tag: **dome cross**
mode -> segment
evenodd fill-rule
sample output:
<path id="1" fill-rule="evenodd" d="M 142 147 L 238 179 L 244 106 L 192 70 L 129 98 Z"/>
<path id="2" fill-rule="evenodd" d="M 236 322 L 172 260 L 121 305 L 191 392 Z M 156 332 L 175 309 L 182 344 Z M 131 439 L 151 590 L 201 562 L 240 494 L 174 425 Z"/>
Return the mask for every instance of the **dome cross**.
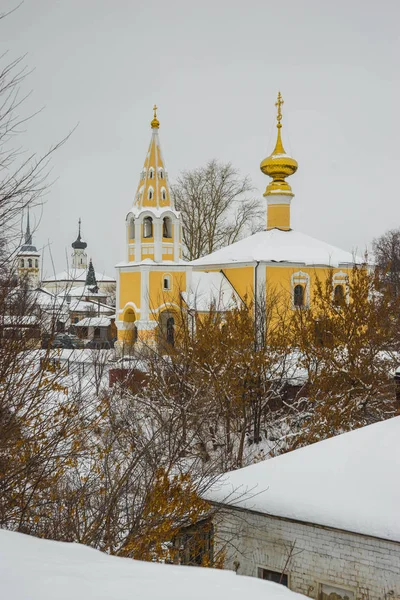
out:
<path id="1" fill-rule="evenodd" d="M 278 93 L 277 99 L 277 103 L 276 101 L 275 105 L 277 108 L 278 109 L 277 114 L 278 127 L 281 127 L 282 113 L 281 109 L 283 104 L 284 104 L 284 100 L 283 99 L 280 90 Z"/>

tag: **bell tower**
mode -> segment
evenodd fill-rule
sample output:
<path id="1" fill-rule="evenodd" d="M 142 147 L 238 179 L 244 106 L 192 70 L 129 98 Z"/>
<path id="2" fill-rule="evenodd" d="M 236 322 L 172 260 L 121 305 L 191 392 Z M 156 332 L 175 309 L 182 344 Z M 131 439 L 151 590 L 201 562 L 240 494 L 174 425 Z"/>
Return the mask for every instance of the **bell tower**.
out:
<path id="1" fill-rule="evenodd" d="M 78 226 L 78 234 L 77 238 L 71 245 L 73 249 L 72 258 L 72 269 L 87 269 L 87 252 L 86 254 L 87 243 L 81 240 L 81 220 L 79 217 Z"/>
<path id="2" fill-rule="evenodd" d="M 25 282 L 29 287 L 34 289 L 38 287 L 40 283 L 40 254 L 37 250 L 36 246 L 33 244 L 32 235 L 30 228 L 30 219 L 29 210 L 28 208 L 26 229 L 24 243 L 21 247 L 16 257 L 18 277 L 21 282 Z"/>
<path id="3" fill-rule="evenodd" d="M 150 259 L 157 263 L 165 261 L 177 261 L 182 257 L 181 242 L 181 227 L 179 213 L 175 211 L 169 188 L 168 175 L 161 149 L 159 138 L 159 131 L 160 123 L 157 117 L 157 108 L 155 104 L 153 108 L 154 114 L 151 123 L 151 138 L 134 199 L 133 206 L 126 219 L 127 241 L 127 260 L 131 262 L 140 262 L 146 259 Z"/>

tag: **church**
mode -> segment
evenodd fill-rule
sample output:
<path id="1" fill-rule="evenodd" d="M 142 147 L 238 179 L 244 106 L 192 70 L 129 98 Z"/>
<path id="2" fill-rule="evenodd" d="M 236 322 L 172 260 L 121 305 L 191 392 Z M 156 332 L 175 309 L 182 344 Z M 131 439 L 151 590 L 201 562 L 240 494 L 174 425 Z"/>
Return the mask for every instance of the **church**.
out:
<path id="1" fill-rule="evenodd" d="M 297 171 L 298 162 L 286 153 L 282 139 L 282 97 L 279 92 L 276 104 L 277 110 L 276 122 L 277 134 L 275 147 L 270 155 L 261 162 L 260 169 L 270 180 L 264 194 L 266 201 L 266 229 L 191 262 L 182 260 L 182 227 L 179 213 L 175 209 L 169 188 L 168 175 L 160 144 L 159 133 L 160 124 L 155 107 L 151 127 L 151 138 L 132 205 L 126 217 L 126 259 L 117 265 L 117 294 L 116 323 L 118 330 L 118 347 L 121 352 L 127 352 L 135 342 L 151 343 L 161 335 L 173 344 L 177 311 L 183 307 L 196 315 L 206 312 L 212 304 L 218 311 L 230 310 L 234 305 L 259 299 L 265 306 L 270 295 L 278 290 L 291 310 L 310 307 L 313 301 L 313 290 L 317 279 L 322 281 L 332 274 L 335 298 L 344 299 L 347 294 L 346 282 L 354 263 L 359 261 L 350 253 L 292 229 L 290 209 L 294 193 L 287 179 Z"/>

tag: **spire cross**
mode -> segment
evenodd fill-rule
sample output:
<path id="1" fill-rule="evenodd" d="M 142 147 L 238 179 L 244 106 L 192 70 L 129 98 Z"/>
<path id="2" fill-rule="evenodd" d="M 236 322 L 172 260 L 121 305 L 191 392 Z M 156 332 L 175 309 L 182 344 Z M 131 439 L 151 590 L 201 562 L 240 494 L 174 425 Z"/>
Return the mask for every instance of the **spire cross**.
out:
<path id="1" fill-rule="evenodd" d="M 278 127 L 282 126 L 281 125 L 280 121 L 281 123 L 282 115 L 281 108 L 284 103 L 284 101 L 280 92 L 279 90 L 277 98 L 277 103 L 276 101 L 275 105 L 278 109 L 277 115 Z"/>
<path id="2" fill-rule="evenodd" d="M 155 120 L 157 117 L 157 110 L 158 108 L 155 103 L 153 107 L 154 115 Z"/>

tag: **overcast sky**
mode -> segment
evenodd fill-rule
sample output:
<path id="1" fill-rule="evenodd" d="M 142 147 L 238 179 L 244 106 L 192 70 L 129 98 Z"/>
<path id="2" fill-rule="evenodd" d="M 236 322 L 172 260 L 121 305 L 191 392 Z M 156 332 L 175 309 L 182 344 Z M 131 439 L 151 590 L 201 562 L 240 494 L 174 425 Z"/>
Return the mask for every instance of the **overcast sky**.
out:
<path id="1" fill-rule="evenodd" d="M 347 250 L 362 249 L 387 229 L 400 227 L 400 75 L 400 2 L 396 0 L 288 0 L 279 2 L 270 0 L 185 0 L 25 0 L 20 8 L 0 23 L 0 51 L 8 50 L 7 60 L 26 54 L 26 62 L 33 71 L 22 88 L 32 92 L 23 109 L 25 115 L 44 108 L 30 123 L 21 141 L 28 151 L 42 152 L 77 127 L 70 139 L 53 157 L 51 178 L 56 180 L 47 195 L 43 211 L 35 210 L 35 220 L 41 219 L 34 238 L 38 248 L 50 244 L 57 271 L 63 270 L 77 232 L 77 218 L 82 217 L 84 236 L 97 271 L 114 274 L 113 264 L 125 259 L 125 217 L 132 203 L 149 141 L 153 103 L 159 105 L 160 138 L 171 182 L 182 170 L 196 167 L 213 158 L 231 162 L 244 174 L 249 174 L 261 197 L 268 180 L 259 170 L 259 162 L 272 151 L 275 141 L 275 102 L 278 89 L 283 95 L 284 148 L 298 160 L 299 170 L 290 180 L 295 196 L 292 205 L 292 227 Z M 18 0 L 0 0 L 1 11 L 14 7 Z M 45 270 L 52 269 L 46 251 Z"/>

